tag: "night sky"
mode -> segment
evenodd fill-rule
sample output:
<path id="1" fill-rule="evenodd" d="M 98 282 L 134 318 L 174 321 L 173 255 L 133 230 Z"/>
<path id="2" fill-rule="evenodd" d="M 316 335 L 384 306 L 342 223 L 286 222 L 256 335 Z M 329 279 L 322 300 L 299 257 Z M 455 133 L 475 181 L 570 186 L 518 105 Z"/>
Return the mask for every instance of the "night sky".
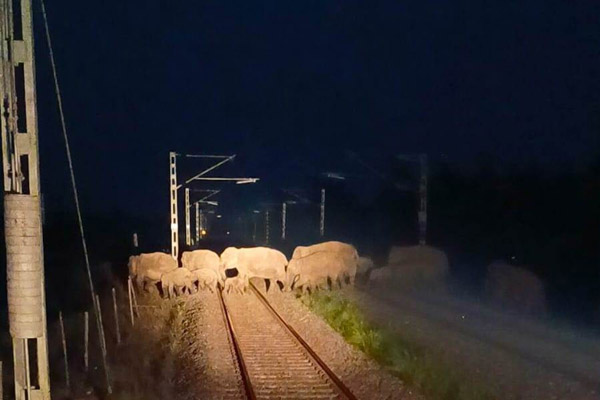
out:
<path id="1" fill-rule="evenodd" d="M 584 166 L 600 156 L 600 3 L 596 1 L 412 1 L 376 1 L 166 2 L 148 1 L 90 2 L 54 0 L 47 5 L 79 186 L 86 213 L 106 213 L 117 210 L 140 216 L 166 218 L 169 152 L 238 154 L 238 161 L 222 173 L 265 178 L 263 185 L 292 186 L 311 170 L 323 170 L 343 159 L 344 150 L 350 149 L 371 160 L 399 153 L 427 152 L 432 159 L 463 166 L 473 164 L 484 153 L 507 165 L 538 164 L 550 171 L 570 165 Z M 66 163 L 38 5 L 36 23 L 42 181 L 47 207 L 72 208 Z"/>

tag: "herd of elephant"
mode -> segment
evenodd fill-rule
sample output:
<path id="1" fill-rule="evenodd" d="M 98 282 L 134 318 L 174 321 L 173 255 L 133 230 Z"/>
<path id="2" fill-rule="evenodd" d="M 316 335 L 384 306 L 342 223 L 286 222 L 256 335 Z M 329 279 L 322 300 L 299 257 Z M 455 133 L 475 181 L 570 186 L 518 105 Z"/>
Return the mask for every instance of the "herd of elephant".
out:
<path id="1" fill-rule="evenodd" d="M 265 247 L 242 248 L 228 247 L 221 255 L 206 249 L 184 252 L 181 257 L 181 268 L 171 255 L 159 252 L 134 255 L 129 258 L 128 268 L 130 276 L 142 290 L 156 287 L 160 283 L 164 296 L 169 298 L 186 293 L 193 293 L 201 289 L 215 290 L 220 283 L 226 293 L 235 292 L 242 293 L 246 292 L 251 278 L 261 278 L 269 281 L 271 285 L 276 284 L 283 290 L 301 289 L 303 292 L 326 288 L 341 287 L 346 284 L 353 285 L 357 272 L 363 262 L 354 246 L 336 241 L 331 241 L 308 246 L 297 246 L 290 260 L 280 251 Z"/>

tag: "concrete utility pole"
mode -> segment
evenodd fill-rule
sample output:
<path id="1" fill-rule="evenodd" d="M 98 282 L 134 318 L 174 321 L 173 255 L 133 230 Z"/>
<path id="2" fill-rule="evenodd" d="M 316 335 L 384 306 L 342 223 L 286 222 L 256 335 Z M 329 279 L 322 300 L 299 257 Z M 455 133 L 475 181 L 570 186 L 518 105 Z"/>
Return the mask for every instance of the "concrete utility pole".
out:
<path id="1" fill-rule="evenodd" d="M 201 239 L 203 239 L 206 234 L 208 230 L 208 219 L 207 215 L 202 211 L 204 210 L 200 210 L 200 231 Z"/>
<path id="2" fill-rule="evenodd" d="M 45 287 L 39 172 L 36 94 L 34 68 L 35 64 L 31 0 L 0 0 L 0 55 L 2 64 L 0 81 L 1 103 L 1 125 L 4 201 L 4 220 L 7 267 L 7 287 L 9 328 L 12 339 L 13 351 L 15 400 L 50 400 L 50 388 L 47 337 Z M 35 346 L 35 354 L 30 354 L 31 345 Z"/>
<path id="3" fill-rule="evenodd" d="M 174 259 L 178 259 L 178 230 L 177 193 L 178 188 L 177 184 L 176 161 L 177 154 L 174 152 L 169 152 L 170 166 L 170 217 L 171 239 L 171 254 Z"/>
<path id="4" fill-rule="evenodd" d="M 286 238 L 286 228 L 287 210 L 287 206 L 286 202 L 283 202 L 282 205 L 282 240 L 285 240 Z"/>
<path id="5" fill-rule="evenodd" d="M 195 231 L 196 243 L 199 243 L 200 239 L 200 215 L 199 202 L 195 202 Z"/>
<path id="6" fill-rule="evenodd" d="M 418 216 L 419 232 L 419 245 L 426 245 L 427 223 L 427 180 L 428 176 L 427 165 L 427 155 L 421 154 L 419 158 L 420 164 L 420 183 L 419 187 L 420 201 L 420 207 Z"/>
<path id="7" fill-rule="evenodd" d="M 266 245 L 269 245 L 270 241 L 270 214 L 268 210 L 266 211 L 265 212 L 265 241 Z"/>
<path id="8" fill-rule="evenodd" d="M 191 226 L 190 207 L 189 192 L 189 188 L 185 188 L 185 212 L 186 234 L 186 245 L 189 246 L 191 245 Z"/>
<path id="9" fill-rule="evenodd" d="M 321 193 L 320 214 L 320 236 L 323 237 L 325 233 L 325 209 L 326 193 L 325 188 L 321 189 Z"/>

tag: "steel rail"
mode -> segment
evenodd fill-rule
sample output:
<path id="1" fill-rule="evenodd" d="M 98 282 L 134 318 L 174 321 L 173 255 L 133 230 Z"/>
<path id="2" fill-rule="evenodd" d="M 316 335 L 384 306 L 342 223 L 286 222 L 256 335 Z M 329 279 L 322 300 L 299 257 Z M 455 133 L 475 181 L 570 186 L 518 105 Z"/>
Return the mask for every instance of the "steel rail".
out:
<path id="1" fill-rule="evenodd" d="M 250 287 L 253 292 L 261 302 L 271 313 L 275 318 L 292 336 L 310 356 L 319 366 L 324 371 L 328 377 L 337 387 L 342 393 L 345 396 L 350 400 L 357 400 L 356 396 L 351 391 L 315 352 L 310 346 L 292 326 L 287 323 L 284 319 L 273 307 L 262 293 L 250 282 Z"/>
<path id="2" fill-rule="evenodd" d="M 277 311 L 273 307 L 262 293 L 250 282 L 250 288 L 253 293 L 260 302 L 274 318 L 281 327 L 290 334 L 290 338 L 298 344 L 308 358 L 313 360 L 316 365 L 320 368 L 330 382 L 340 395 L 350 400 L 357 400 L 356 396 L 349 389 L 316 353 L 297 331 L 291 327 Z M 240 343 L 235 330 L 231 315 L 228 310 L 227 305 L 222 294 L 222 287 L 217 290 L 224 319 L 233 347 L 234 354 L 237 361 L 245 391 L 249 399 L 253 400 L 257 399 L 253 386 L 249 371 L 243 355 Z"/>
<path id="3" fill-rule="evenodd" d="M 244 389 L 249 400 L 256 400 L 257 398 L 250 380 L 249 373 L 243 358 L 242 354 L 229 313 L 225 304 L 223 297 L 221 288 L 219 287 L 217 291 L 223 316 L 233 345 L 244 388 Z"/>

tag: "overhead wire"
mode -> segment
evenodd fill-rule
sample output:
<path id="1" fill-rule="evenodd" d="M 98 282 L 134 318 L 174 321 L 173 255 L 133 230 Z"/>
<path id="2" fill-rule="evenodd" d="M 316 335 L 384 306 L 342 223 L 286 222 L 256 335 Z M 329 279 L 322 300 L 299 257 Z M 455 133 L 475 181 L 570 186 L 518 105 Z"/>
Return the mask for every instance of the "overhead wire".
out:
<path id="1" fill-rule="evenodd" d="M 97 299 L 92 276 L 87 244 L 83 222 L 74 169 L 68 134 L 65 119 L 61 93 L 57 75 L 57 71 L 49 27 L 44 0 L 40 0 L 50 61 L 61 124 L 70 175 L 80 234 L 83 250 L 87 275 L 98 331 L 100 343 L 104 337 L 104 331 L 102 326 L 99 305 Z M 110 371 L 106 359 L 106 350 L 103 346 L 102 350 L 104 362 L 104 368 L 108 394 L 112 392 L 110 380 Z"/>

